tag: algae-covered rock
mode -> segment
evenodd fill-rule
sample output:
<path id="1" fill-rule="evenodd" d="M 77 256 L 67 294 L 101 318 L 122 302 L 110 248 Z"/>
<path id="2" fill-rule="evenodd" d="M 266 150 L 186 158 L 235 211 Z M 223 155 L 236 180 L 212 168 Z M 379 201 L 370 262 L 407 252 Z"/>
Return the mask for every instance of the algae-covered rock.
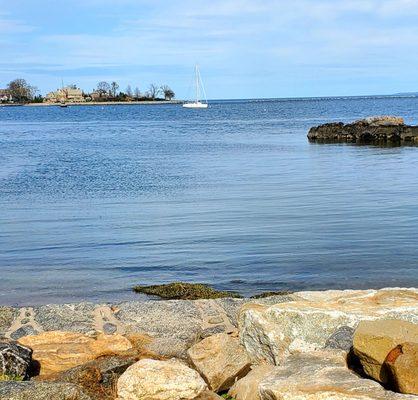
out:
<path id="1" fill-rule="evenodd" d="M 138 293 L 143 293 L 148 295 L 152 295 L 160 297 L 164 299 L 180 299 L 187 300 L 208 299 L 212 299 L 230 297 L 240 297 L 237 293 L 228 291 L 220 291 L 212 288 L 205 284 L 201 284 L 178 282 L 174 282 L 174 283 L 158 285 L 144 286 L 139 285 L 134 287 L 133 290 Z"/>

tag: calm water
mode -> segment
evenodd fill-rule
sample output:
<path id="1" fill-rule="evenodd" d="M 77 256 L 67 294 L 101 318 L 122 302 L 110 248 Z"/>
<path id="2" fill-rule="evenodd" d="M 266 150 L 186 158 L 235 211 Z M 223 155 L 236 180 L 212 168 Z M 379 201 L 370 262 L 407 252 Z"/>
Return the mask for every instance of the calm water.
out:
<path id="1" fill-rule="evenodd" d="M 86 300 L 119 300 L 136 297 L 129 290 L 135 283 L 149 284 L 181 280 L 211 283 L 218 288 L 236 289 L 245 294 L 278 289 L 356 288 L 391 286 L 418 286 L 418 147 L 385 148 L 369 146 L 309 144 L 305 136 L 310 126 L 333 120 L 347 121 L 370 115 L 387 114 L 403 115 L 408 123 L 418 123 L 418 98 L 365 98 L 351 99 L 214 102 L 209 110 L 186 110 L 177 105 L 50 108 L 0 108 L 0 304 L 29 304 Z"/>

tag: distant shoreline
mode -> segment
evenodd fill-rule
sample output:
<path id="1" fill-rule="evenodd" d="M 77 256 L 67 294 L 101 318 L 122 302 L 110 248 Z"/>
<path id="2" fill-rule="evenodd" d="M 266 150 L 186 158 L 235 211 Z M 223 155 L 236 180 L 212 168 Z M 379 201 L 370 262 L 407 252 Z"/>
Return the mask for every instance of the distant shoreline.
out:
<path id="1" fill-rule="evenodd" d="M 66 106 L 100 106 L 121 105 L 125 106 L 126 105 L 150 105 L 177 104 L 181 104 L 184 102 L 181 100 L 156 100 L 154 101 L 141 101 L 119 102 L 115 101 L 103 102 L 85 102 L 65 103 Z M 28 103 L 26 104 L 0 104 L 0 107 L 22 107 L 20 106 L 27 107 L 59 107 L 62 105 L 59 103 Z"/>

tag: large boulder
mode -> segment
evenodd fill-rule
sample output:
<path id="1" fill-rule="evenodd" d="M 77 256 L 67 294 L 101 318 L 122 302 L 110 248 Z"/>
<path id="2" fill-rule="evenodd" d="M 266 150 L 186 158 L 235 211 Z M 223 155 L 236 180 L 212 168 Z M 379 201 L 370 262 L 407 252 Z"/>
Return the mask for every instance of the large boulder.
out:
<path id="1" fill-rule="evenodd" d="M 415 324 L 400 320 L 381 320 L 377 321 L 361 321 L 355 332 L 353 344 L 354 353 L 359 359 L 365 373 L 374 379 L 384 384 L 388 384 L 393 387 L 399 386 L 395 381 L 402 381 L 404 374 L 415 373 L 416 381 L 418 381 L 418 368 L 416 367 L 415 371 L 410 369 L 413 365 L 413 360 L 409 361 L 413 354 L 417 355 L 416 351 L 414 352 L 418 347 L 418 324 Z M 403 354 L 403 348 L 402 344 L 406 342 L 410 342 L 410 344 L 405 346 L 406 354 Z M 405 371 L 404 364 L 405 360 L 409 366 Z M 392 368 L 388 368 L 388 361 Z M 415 364 L 418 365 L 418 357 Z"/>
<path id="2" fill-rule="evenodd" d="M 208 383 L 210 389 L 216 392 L 226 390 L 230 388 L 236 380 L 244 376 L 249 372 L 251 364 L 250 360 L 245 350 L 239 342 L 238 335 L 221 333 L 208 337 L 191 347 L 188 351 L 188 355 L 192 364 L 200 373 Z"/>
<path id="3" fill-rule="evenodd" d="M 290 356 L 282 366 L 275 367 L 272 372 L 263 379 L 259 386 L 259 393 L 261 400 L 358 400 L 413 400 L 416 396 L 401 395 L 385 390 L 380 384 L 368 379 L 363 379 L 348 369 L 345 362 L 345 352 L 325 351 L 319 351 L 310 353 L 299 353 Z"/>
<path id="4" fill-rule="evenodd" d="M 76 385 L 68 383 L 36 382 L 29 381 L 31 382 L 0 382 L 0 400 L 29 400 L 27 399 L 36 400 L 92 400 L 81 388 Z"/>
<path id="5" fill-rule="evenodd" d="M 6 332 L 12 324 L 14 320 L 17 315 L 17 310 L 10 307 L 0 306 L 0 337 L 2 337 Z"/>
<path id="6" fill-rule="evenodd" d="M 118 334 L 114 335 L 107 335 L 101 334 L 96 337 L 90 337 L 79 333 L 56 331 L 52 331 L 42 333 L 38 335 L 24 337 L 19 339 L 19 343 L 25 346 L 30 347 L 33 351 L 33 359 L 38 367 L 40 375 L 45 375 L 57 373 L 85 363 L 104 355 L 112 355 L 123 354 L 133 348 L 131 342 L 126 338 Z"/>
<path id="7" fill-rule="evenodd" d="M 330 336 L 343 326 L 355 328 L 361 320 L 372 320 L 397 318 L 418 324 L 418 289 L 382 289 L 380 290 L 301 292 L 295 294 L 298 298 L 293 301 L 277 304 L 270 307 L 256 304 L 247 304 L 242 308 L 239 320 L 241 341 L 254 362 L 266 361 L 273 364 L 279 364 L 286 356 L 295 351 L 309 351 L 324 348 Z"/>
<path id="8" fill-rule="evenodd" d="M 32 351 L 30 348 L 23 346 L 16 342 L 8 340 L 0 341 L 0 375 L 12 378 L 19 378 L 23 379 L 27 378 L 29 371 L 32 358 Z"/>
<path id="9" fill-rule="evenodd" d="M 207 385 L 198 373 L 180 361 L 175 359 L 164 361 L 148 359 L 143 359 L 129 367 L 120 377 L 117 384 L 117 388 L 118 400 L 192 400 L 198 396 L 207 389 Z"/>
<path id="10" fill-rule="evenodd" d="M 211 391 L 207 390 L 203 392 L 198 396 L 193 399 L 194 400 L 223 400 L 224 398 Z"/>
<path id="11" fill-rule="evenodd" d="M 261 400 L 259 393 L 259 384 L 267 375 L 271 373 L 275 366 L 268 364 L 260 364 L 262 365 L 254 366 L 253 368 L 246 376 L 236 382 L 230 389 L 228 393 L 229 396 L 236 400 Z"/>
<path id="12" fill-rule="evenodd" d="M 413 394 L 418 395 L 418 343 L 403 343 L 395 348 L 386 358 L 385 364 L 390 372 L 392 385 L 394 389 L 402 393 Z"/>
<path id="13" fill-rule="evenodd" d="M 114 390 L 118 379 L 126 369 L 137 361 L 135 357 L 125 356 L 104 356 L 97 359 L 54 375 L 40 378 L 47 380 L 58 382 L 65 382 L 75 384 L 83 388 L 84 392 L 90 396 L 94 400 L 112 400 L 114 397 Z"/>

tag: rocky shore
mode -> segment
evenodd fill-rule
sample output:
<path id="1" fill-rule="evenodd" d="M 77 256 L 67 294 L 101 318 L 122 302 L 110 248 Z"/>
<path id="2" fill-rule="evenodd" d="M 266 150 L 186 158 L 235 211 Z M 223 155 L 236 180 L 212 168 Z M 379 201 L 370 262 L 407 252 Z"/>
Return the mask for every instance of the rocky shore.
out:
<path id="1" fill-rule="evenodd" d="M 190 400 L 195 399 L 278 400 L 355 399 L 410 400 L 418 398 L 418 289 L 391 288 L 378 290 L 298 292 L 257 299 L 223 298 L 200 300 L 136 301 L 116 304 L 98 304 L 86 303 L 18 308 L 0 306 L 0 400 L 38 399 L 59 400 Z"/>
<path id="2" fill-rule="evenodd" d="M 383 116 L 381 117 L 371 117 L 351 123 L 345 124 L 341 122 L 335 123 L 329 123 L 313 127 L 309 130 L 308 139 L 312 142 L 326 143 L 339 142 L 374 144 L 407 145 L 418 145 L 418 126 L 412 126 L 404 124 L 404 120 L 399 117 Z"/>

